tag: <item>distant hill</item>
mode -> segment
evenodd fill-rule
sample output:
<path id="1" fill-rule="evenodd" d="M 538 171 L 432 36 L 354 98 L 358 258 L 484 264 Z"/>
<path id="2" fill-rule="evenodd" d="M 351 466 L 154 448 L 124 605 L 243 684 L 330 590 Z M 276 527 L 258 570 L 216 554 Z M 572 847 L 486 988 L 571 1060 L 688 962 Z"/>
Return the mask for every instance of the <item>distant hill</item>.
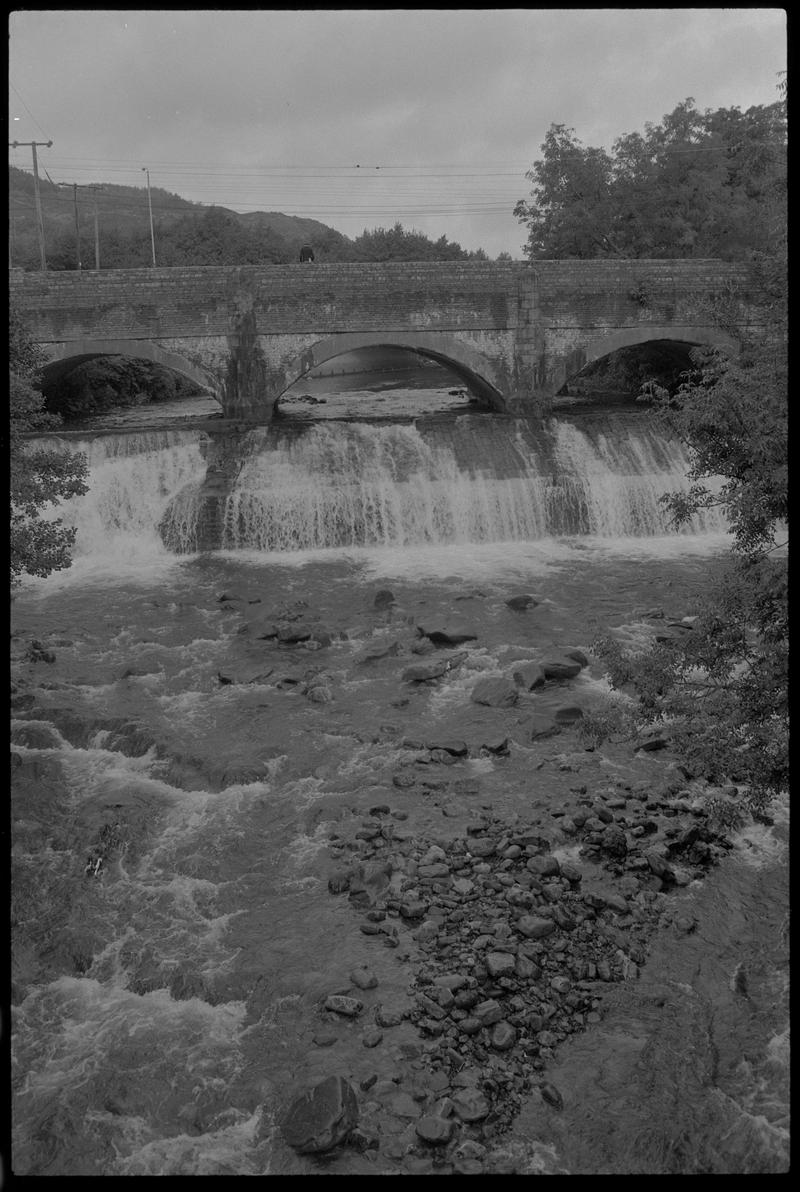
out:
<path id="1" fill-rule="evenodd" d="M 482 250 L 468 252 L 444 236 L 435 242 L 419 232 L 405 230 L 398 222 L 391 228 L 366 231 L 353 240 L 321 222 L 273 211 L 238 213 L 226 208 L 193 202 L 156 186 L 150 190 L 158 266 L 252 265 L 296 262 L 302 244 L 312 243 L 318 261 L 353 261 L 487 259 Z M 78 186 L 77 197 L 81 263 L 83 268 L 93 268 L 95 253 L 94 212 L 97 207 L 101 268 L 131 268 L 151 265 L 152 257 L 147 188 L 100 182 Z M 71 183 L 55 183 L 46 176 L 39 180 L 48 270 L 69 270 L 77 268 L 74 189 Z M 36 216 L 33 174 L 15 167 L 9 167 L 9 247 L 11 265 L 29 270 L 41 268 Z"/>
<path id="2" fill-rule="evenodd" d="M 299 246 L 309 241 L 315 244 L 350 243 L 347 237 L 322 223 L 277 212 L 253 212 L 241 214 L 223 207 L 214 207 L 190 201 L 161 188 L 151 187 L 150 193 L 157 244 L 164 232 L 183 224 L 196 224 L 211 211 L 254 237 L 269 235 L 273 250 L 283 245 L 287 260 L 295 260 Z M 94 211 L 96 202 L 101 244 L 101 266 L 112 267 L 111 259 L 119 255 L 120 241 L 129 239 L 149 246 L 149 214 L 146 188 L 98 182 L 79 186 L 77 193 L 82 255 L 87 266 L 94 261 Z M 75 196 L 72 183 L 57 184 L 40 175 L 40 193 L 48 268 L 74 268 L 75 250 Z M 37 269 L 40 261 L 36 221 L 33 173 L 9 166 L 9 221 L 12 265 Z"/>

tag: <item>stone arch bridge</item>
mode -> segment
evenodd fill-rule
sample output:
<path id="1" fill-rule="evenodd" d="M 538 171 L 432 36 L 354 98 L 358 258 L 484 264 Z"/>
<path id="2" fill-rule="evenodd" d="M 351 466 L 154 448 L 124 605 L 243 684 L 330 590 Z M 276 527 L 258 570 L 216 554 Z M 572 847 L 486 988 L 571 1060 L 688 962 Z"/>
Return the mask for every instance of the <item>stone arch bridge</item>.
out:
<path id="1" fill-rule="evenodd" d="M 748 267 L 711 260 L 585 260 L 583 261 L 386 263 L 177 268 L 29 273 L 11 269 L 11 299 L 49 359 L 45 373 L 53 378 L 82 359 L 111 354 L 145 358 L 179 371 L 216 395 L 227 418 L 248 422 L 268 423 L 284 390 L 313 368 L 342 353 L 376 345 L 406 348 L 449 367 L 484 405 L 499 411 L 536 414 L 546 410 L 548 399 L 588 363 L 624 346 L 663 340 L 690 345 L 712 343 L 735 353 L 739 345 L 712 324 L 710 299 L 735 288 L 746 311 L 753 298 Z"/>

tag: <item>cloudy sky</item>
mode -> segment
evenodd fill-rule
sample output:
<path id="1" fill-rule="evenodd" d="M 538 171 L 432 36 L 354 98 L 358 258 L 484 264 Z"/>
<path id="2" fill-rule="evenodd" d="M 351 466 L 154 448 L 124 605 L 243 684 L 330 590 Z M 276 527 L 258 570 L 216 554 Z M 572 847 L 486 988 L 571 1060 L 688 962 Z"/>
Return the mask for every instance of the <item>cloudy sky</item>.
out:
<path id="1" fill-rule="evenodd" d="M 530 194 L 526 175 L 552 122 L 568 125 L 585 145 L 610 147 L 616 137 L 658 121 L 689 95 L 700 109 L 773 103 L 786 56 L 785 13 L 778 8 L 544 9 L 175 10 L 22 10 L 10 14 L 9 141 L 54 141 L 38 151 L 40 167 L 55 182 L 110 182 L 143 187 L 147 166 L 152 184 L 196 201 L 243 211 L 274 210 L 318 219 L 350 236 L 396 223 L 496 256 L 501 250 L 521 258 L 525 232 L 513 215 L 514 202 Z M 9 149 L 10 164 L 31 170 L 31 148 Z"/>

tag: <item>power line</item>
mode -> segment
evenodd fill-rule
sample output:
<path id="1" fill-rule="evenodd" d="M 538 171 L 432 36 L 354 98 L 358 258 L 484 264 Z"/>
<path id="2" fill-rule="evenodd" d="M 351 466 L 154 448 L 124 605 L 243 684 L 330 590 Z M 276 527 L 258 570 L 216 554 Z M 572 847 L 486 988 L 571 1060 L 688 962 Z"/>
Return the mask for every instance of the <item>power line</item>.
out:
<path id="1" fill-rule="evenodd" d="M 15 93 L 25 109 L 27 113 L 36 125 L 39 130 L 44 136 L 48 136 L 31 112 L 21 95 L 9 78 L 9 84 L 11 88 Z"/>

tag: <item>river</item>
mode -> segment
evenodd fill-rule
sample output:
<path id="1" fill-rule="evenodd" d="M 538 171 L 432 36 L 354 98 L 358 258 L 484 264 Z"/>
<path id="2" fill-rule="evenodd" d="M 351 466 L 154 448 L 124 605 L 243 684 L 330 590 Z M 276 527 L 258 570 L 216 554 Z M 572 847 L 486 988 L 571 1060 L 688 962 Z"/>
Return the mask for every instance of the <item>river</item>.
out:
<path id="1" fill-rule="evenodd" d="M 638 752 L 619 734 L 587 750 L 572 726 L 557 736 L 531 736 L 531 723 L 575 703 L 587 714 L 619 705 L 590 647 L 600 633 L 643 643 L 660 624 L 692 616 L 728 545 L 723 524 L 710 520 L 670 534 L 657 496 L 685 482 L 685 459 L 630 415 L 558 419 L 544 427 L 474 411 L 459 393 L 434 415 L 417 404 L 425 386 L 394 385 L 397 404 L 354 422 L 353 385 L 336 416 L 310 418 L 338 401 L 329 382 L 325 403 L 294 400 L 296 418 L 272 432 L 254 431 L 226 507 L 225 539 L 216 551 L 193 550 L 193 520 L 211 440 L 188 419 L 157 427 L 149 411 L 115 416 L 62 441 L 90 456 L 91 491 L 65 511 L 79 532 L 72 568 L 23 585 L 12 608 L 12 980 L 13 1172 L 23 1175 L 409 1174 L 435 1170 L 396 1104 L 387 1117 L 369 1092 L 425 1067 L 430 1048 L 408 1019 L 366 1044 L 363 1025 L 321 1010 L 325 997 L 351 989 L 354 968 L 373 966 L 382 1005 L 404 997 L 424 958 L 413 930 L 401 931 L 398 948 L 377 947 L 349 900 L 330 894 L 327 881 L 338 857 L 362 855 L 377 818 L 392 816 L 395 837 L 448 849 L 478 815 L 543 826 L 558 849 L 570 846 L 555 817 L 582 792 L 661 782 L 671 754 Z M 658 899 L 660 917 L 637 979 L 609 987 L 600 1011 L 557 1049 L 546 1070 L 564 1099 L 558 1110 L 531 1091 L 483 1169 L 580 1174 L 776 1172 L 788 1165 L 788 809 L 779 806 L 770 825 L 746 824 L 708 876 Z M 277 1127 L 291 1096 L 332 1073 L 350 1078 L 376 1130 L 377 1146 L 339 1147 L 323 1160 L 291 1150 Z M 514 664 L 570 647 L 590 660 L 575 679 L 520 693 L 512 706 L 484 706 L 469 698 L 479 679 L 507 675 Z M 407 667 L 440 657 L 423 632 L 456 624 L 468 629 L 462 659 L 426 683 L 403 679 Z M 422 743 L 463 739 L 468 753 L 445 759 Z M 506 602 L 521 593 L 534 598 L 522 611 Z"/>

